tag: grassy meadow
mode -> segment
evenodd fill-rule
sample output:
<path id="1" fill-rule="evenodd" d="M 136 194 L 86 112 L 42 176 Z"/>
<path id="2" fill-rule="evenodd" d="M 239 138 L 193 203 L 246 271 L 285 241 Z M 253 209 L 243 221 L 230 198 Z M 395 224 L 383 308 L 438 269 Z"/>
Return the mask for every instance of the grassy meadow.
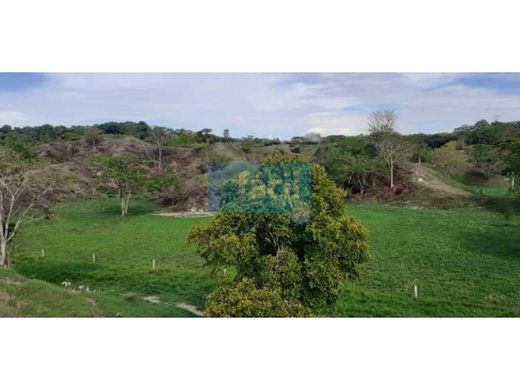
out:
<path id="1" fill-rule="evenodd" d="M 368 202 L 360 204 L 348 203 L 348 212 L 360 219 L 369 234 L 371 260 L 364 265 L 360 281 L 344 285 L 335 313 L 340 316 L 520 316 L 520 310 L 520 218 L 518 214 L 503 214 L 481 208 L 462 208 L 454 210 L 424 209 L 410 209 Z M 78 300 L 78 315 L 129 316 L 193 316 L 190 312 L 176 306 L 183 303 L 203 308 L 203 297 L 215 287 L 194 247 L 186 244 L 186 236 L 192 225 L 209 222 L 209 217 L 176 218 L 154 215 L 157 207 L 147 201 L 133 201 L 130 206 L 130 216 L 126 219 L 120 219 L 117 201 L 109 199 L 97 199 L 61 204 L 51 218 L 24 225 L 13 246 L 13 269 L 26 278 L 40 279 L 76 296 L 85 296 L 96 303 L 96 312 L 83 308 Z M 60 315 L 55 310 L 40 315 Z M 414 285 L 418 286 L 418 297 L 414 298 Z M 67 289 L 61 286 L 62 282 L 72 283 Z M 156 259 L 156 269 L 152 268 L 152 259 Z"/>

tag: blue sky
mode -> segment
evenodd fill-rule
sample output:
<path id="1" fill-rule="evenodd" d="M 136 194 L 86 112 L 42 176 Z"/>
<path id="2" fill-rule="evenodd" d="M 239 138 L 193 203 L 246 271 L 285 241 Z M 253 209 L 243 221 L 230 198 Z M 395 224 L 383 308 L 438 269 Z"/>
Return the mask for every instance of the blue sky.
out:
<path id="1" fill-rule="evenodd" d="M 271 73 L 0 73 L 0 123 L 21 126 L 49 123 L 55 125 L 91 124 L 109 121 L 144 120 L 150 124 L 198 130 L 209 126 L 219 135 L 224 128 L 229 128 L 232 135 L 237 137 L 249 135 L 285 138 L 316 130 L 324 135 L 335 134 L 353 135 L 366 132 L 366 117 L 371 110 L 381 108 L 395 108 L 399 115 L 398 128 L 402 133 L 447 131 L 466 123 L 473 123 L 481 119 L 520 120 L 520 74 L 478 73 Z"/>

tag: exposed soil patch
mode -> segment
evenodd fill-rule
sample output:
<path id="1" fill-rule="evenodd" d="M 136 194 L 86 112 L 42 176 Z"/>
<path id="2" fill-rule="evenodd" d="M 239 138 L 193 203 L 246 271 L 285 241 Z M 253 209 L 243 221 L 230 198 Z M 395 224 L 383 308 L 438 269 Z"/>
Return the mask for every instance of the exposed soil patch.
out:
<path id="1" fill-rule="evenodd" d="M 201 311 L 195 306 L 188 304 L 184 303 L 180 303 L 176 305 L 177 307 L 190 312 L 195 315 L 200 317 L 204 316 L 204 313 Z"/>

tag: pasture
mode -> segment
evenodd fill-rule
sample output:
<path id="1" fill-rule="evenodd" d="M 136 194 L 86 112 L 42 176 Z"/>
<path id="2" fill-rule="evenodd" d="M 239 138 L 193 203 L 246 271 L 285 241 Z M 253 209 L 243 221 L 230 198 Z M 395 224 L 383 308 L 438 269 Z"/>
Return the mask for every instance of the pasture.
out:
<path id="1" fill-rule="evenodd" d="M 503 214 L 481 208 L 463 208 L 451 210 L 427 209 L 410 209 L 368 202 L 360 204 L 348 203 L 347 210 L 361 221 L 369 233 L 371 260 L 363 266 L 361 280 L 346 283 L 336 308 L 336 316 L 394 316 L 398 317 L 443 316 L 520 316 L 520 215 Z M 117 202 L 111 199 L 93 199 L 60 204 L 49 219 L 23 225 L 12 249 L 14 270 L 25 277 L 43 280 L 91 298 L 99 309 L 97 315 L 110 316 L 194 316 L 190 312 L 178 307 L 181 303 L 203 308 L 204 296 L 216 286 L 193 247 L 186 244 L 186 235 L 193 225 L 209 222 L 209 217 L 173 218 L 153 215 L 159 209 L 150 202 L 142 200 L 131 202 L 128 219 L 120 218 Z M 414 297 L 414 285 L 418 290 L 418 296 Z"/>

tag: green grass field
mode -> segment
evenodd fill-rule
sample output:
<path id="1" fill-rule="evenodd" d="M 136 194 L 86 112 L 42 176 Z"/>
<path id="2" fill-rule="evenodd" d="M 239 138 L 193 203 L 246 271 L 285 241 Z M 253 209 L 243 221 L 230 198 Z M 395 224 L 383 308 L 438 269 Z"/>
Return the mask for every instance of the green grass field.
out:
<path id="1" fill-rule="evenodd" d="M 56 215 L 50 220 L 26 225 L 17 238 L 13 257 L 14 269 L 24 275 L 54 283 L 71 282 L 72 288 L 87 287 L 95 293 L 88 293 L 98 302 L 106 316 L 184 316 L 190 313 L 176 307 L 177 302 L 202 306 L 204 297 L 214 285 L 202 265 L 202 261 L 185 242 L 186 234 L 194 224 L 203 223 L 204 219 L 170 218 L 152 215 L 154 205 L 145 201 L 132 201 L 129 219 L 120 219 L 117 201 L 109 200 L 89 200 L 62 205 L 56 209 Z M 143 299 L 149 296 L 157 296 L 160 302 L 152 305 Z M 152 270 L 152 261 L 155 257 L 156 268 Z M 93 252 L 97 258 L 93 263 Z M 45 256 L 41 256 L 43 248 Z"/>
<path id="2" fill-rule="evenodd" d="M 361 280 L 345 285 L 336 311 L 338 316 L 520 316 L 520 216 L 516 214 L 507 216 L 482 209 L 459 209 L 455 211 L 428 209 L 413 210 L 378 204 L 348 204 L 348 212 L 359 218 L 368 231 L 372 258 L 363 268 Z M 26 277 L 45 280 L 58 286 L 65 281 L 72 283 L 70 288 L 89 287 L 91 293 L 75 293 L 92 299 L 97 303 L 98 316 L 189 316 L 193 315 L 175 305 L 182 302 L 203 308 L 203 297 L 215 287 L 194 248 L 184 241 L 192 225 L 208 222 L 209 218 L 171 218 L 153 215 L 154 205 L 145 201 L 134 201 L 130 207 L 130 216 L 126 219 L 119 218 L 117 201 L 97 199 L 64 204 L 57 208 L 53 218 L 25 225 L 16 239 L 13 251 L 14 270 Z M 159 303 L 150 303 L 144 299 L 150 296 L 158 297 Z M 418 285 L 418 297 L 414 298 L 413 285 Z M 152 258 L 156 258 L 156 269 L 152 269 Z M 92 259 L 92 253 L 96 253 L 96 263 Z"/>

